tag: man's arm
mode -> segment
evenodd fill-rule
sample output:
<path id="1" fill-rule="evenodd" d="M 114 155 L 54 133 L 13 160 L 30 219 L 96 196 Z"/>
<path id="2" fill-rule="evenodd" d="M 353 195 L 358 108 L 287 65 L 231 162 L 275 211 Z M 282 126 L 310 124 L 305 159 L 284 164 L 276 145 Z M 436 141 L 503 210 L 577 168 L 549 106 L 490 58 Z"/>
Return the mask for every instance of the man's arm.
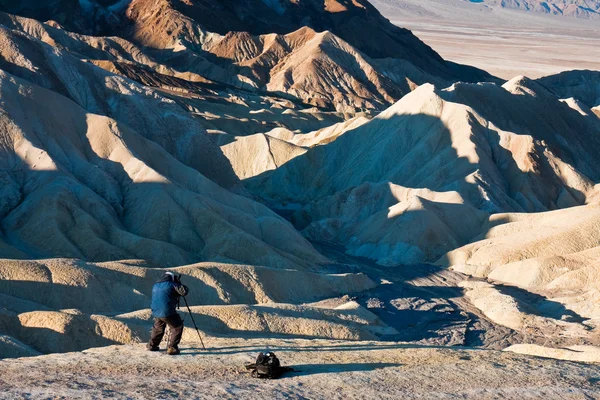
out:
<path id="1" fill-rule="evenodd" d="M 189 292 L 189 290 L 187 286 L 183 285 L 184 284 L 175 283 L 174 288 L 178 295 L 181 296 L 187 296 L 187 295 Z"/>

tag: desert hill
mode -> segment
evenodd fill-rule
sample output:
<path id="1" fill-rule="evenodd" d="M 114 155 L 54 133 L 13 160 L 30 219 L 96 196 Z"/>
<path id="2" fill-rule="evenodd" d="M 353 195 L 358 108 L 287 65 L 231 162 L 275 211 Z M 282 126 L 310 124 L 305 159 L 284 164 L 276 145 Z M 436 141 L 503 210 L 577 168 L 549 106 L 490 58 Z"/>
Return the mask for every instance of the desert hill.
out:
<path id="1" fill-rule="evenodd" d="M 269 254 L 249 244 L 255 240 L 278 241 L 289 233 L 299 238 L 293 242 L 314 255 L 296 253 L 301 264 L 323 259 L 282 219 L 264 207 L 245 198 L 232 195 L 221 187 L 241 189 L 230 163 L 206 132 L 206 128 L 222 129 L 242 135 L 266 129 L 264 115 L 270 114 L 275 126 L 287 123 L 297 129 L 310 131 L 341 120 L 340 116 L 300 109 L 290 101 L 233 91 L 209 81 L 195 81 L 153 71 L 157 66 L 131 43 L 117 39 L 103 39 L 66 33 L 57 28 L 5 14 L 0 32 L 2 39 L 3 96 L 12 100 L 2 104 L 6 153 L 3 220 L 10 237 L 1 238 L 9 257 L 67 256 L 99 261 L 138 257 L 158 264 L 179 265 L 221 256 L 216 253 L 209 255 L 210 241 L 217 245 L 219 235 L 194 226 L 188 215 L 204 209 L 225 225 L 201 219 L 228 236 L 231 229 L 254 230 L 248 237 L 245 232 L 238 239 L 248 241 L 249 249 L 235 245 L 236 250 L 248 251 L 260 258 Z M 114 64 L 103 64 L 107 71 L 83 59 L 86 55 L 96 59 L 115 58 L 144 65 L 143 74 L 134 69 L 117 70 L 123 75 L 111 74 Z M 253 121 L 221 118 L 219 114 L 233 111 L 232 106 L 252 117 Z M 260 226 L 282 224 L 277 238 L 267 239 Z M 158 86 L 156 91 L 129 79 L 130 75 Z M 244 221 L 247 212 L 257 218 L 253 228 Z M 139 207 L 136 202 L 155 196 L 156 200 Z M 270 265 L 270 261 L 247 260 L 243 262 Z M 184 92 L 163 89 L 169 85 Z M 165 229 L 162 235 L 157 230 L 160 225 Z M 238 132 L 236 127 L 244 127 L 245 132 Z M 237 259 L 231 252 L 226 258 Z M 201 86 L 200 97 L 195 84 Z M 263 109 L 270 106 L 275 112 Z"/>
<path id="2" fill-rule="evenodd" d="M 287 34 L 307 26 L 318 32 L 328 31 L 354 46 L 360 51 L 372 58 L 384 58 L 389 57 L 410 60 L 419 68 L 440 68 L 446 62 L 407 30 L 399 28 L 391 24 L 367 1 L 340 1 L 336 0 L 318 1 L 313 0 L 298 2 L 288 0 L 265 2 L 259 0 L 245 1 L 235 0 L 227 3 L 212 1 L 200 3 L 181 1 L 149 1 L 145 0 L 132 3 L 127 10 L 127 17 L 134 25 L 135 35 L 140 35 L 146 43 L 152 43 L 154 39 L 145 39 L 147 32 L 154 32 L 150 37 L 156 36 L 160 30 L 151 31 L 148 18 L 158 18 L 162 21 L 180 19 L 194 25 L 183 28 L 184 35 L 191 35 L 200 30 L 191 28 L 196 25 L 207 31 L 225 35 L 230 32 L 247 32 L 253 35 L 271 34 Z M 161 8 L 168 10 L 157 14 L 156 10 Z M 176 31 L 172 30 L 172 36 L 177 37 Z"/>
<path id="3" fill-rule="evenodd" d="M 116 89 L 122 84 L 141 94 L 137 100 L 142 102 L 121 103 L 103 98 L 96 102 L 91 88 L 89 98 L 73 97 L 92 110 L 102 110 L 132 124 L 127 124 L 89 112 L 66 97 L 2 72 L 2 95 L 13 100 L 2 104 L 3 138 L 4 148 L 3 227 L 11 234 L 4 241 L 33 255 L 60 255 L 97 260 L 139 258 L 176 265 L 185 260 L 203 260 L 213 240 L 219 241 L 218 235 L 193 227 L 199 220 L 190 220 L 187 213 L 197 213 L 203 209 L 214 217 L 202 220 L 215 228 L 222 224 L 223 232 L 240 230 L 240 240 L 270 240 L 259 233 L 263 224 L 281 224 L 281 230 L 297 235 L 289 224 L 264 207 L 245 198 L 233 195 L 203 176 L 197 169 L 204 161 L 208 171 L 229 171 L 227 159 L 221 155 L 222 168 L 215 159 L 220 153 L 198 124 L 195 129 L 191 117 L 174 103 L 147 89 L 113 75 L 105 75 L 107 80 L 114 79 Z M 188 155 L 188 167 L 177 158 L 186 159 L 184 143 L 198 150 L 204 148 L 207 154 L 202 157 Z M 61 80 L 44 81 L 44 75 L 34 75 L 39 82 L 71 93 Z M 255 218 L 254 234 L 241 233 L 250 226 L 239 222 L 248 217 Z M 91 69 L 100 77 L 102 69 L 79 63 L 78 67 Z M 187 124 L 168 121 L 169 111 L 174 121 L 189 118 Z M 145 123 L 151 123 L 153 108 L 157 119 L 152 129 Z M 135 113 L 143 111 L 146 117 L 135 119 Z M 88 79 L 80 81 L 85 85 L 93 85 L 94 81 Z M 305 242 L 306 250 L 320 258 Z M 152 136 L 147 138 L 138 134 L 138 130 Z M 69 74 L 63 63 L 60 73 Z M 132 97 L 119 97 L 121 101 L 129 101 Z M 148 197 L 156 196 L 156 201 L 147 202 Z M 160 225 L 164 230 L 162 236 L 159 232 Z"/>
<path id="4" fill-rule="evenodd" d="M 215 257 L 219 254 L 231 259 L 239 258 L 233 253 L 244 248 L 236 247 L 226 256 L 218 231 L 228 237 L 234 232 L 239 232 L 238 243 L 247 241 L 255 257 L 285 257 L 278 246 L 289 246 L 279 237 L 270 239 L 260 231 L 268 225 L 277 230 L 279 235 L 297 235 L 289 224 L 265 208 L 244 198 L 228 193 L 193 169 L 185 166 L 160 147 L 108 118 L 86 113 L 71 102 L 52 93 L 26 85 L 31 97 L 18 97 L 17 91 L 23 88 L 23 83 L 7 75 L 3 77 L 2 92 L 19 100 L 13 105 L 38 110 L 40 119 L 50 126 L 61 127 L 62 136 L 53 138 L 51 132 L 42 131 L 19 118 L 19 110 L 3 107 L 3 112 L 13 117 L 6 124 L 8 136 L 3 137 L 5 142 L 16 149 L 5 173 L 8 184 L 3 189 L 12 201 L 4 206 L 3 228 L 12 234 L 5 241 L 32 254 L 54 256 L 59 255 L 96 260 L 139 258 L 153 262 L 173 265 Z M 298 263 L 321 259 L 300 237 L 298 241 L 289 242 L 301 252 L 296 254 Z M 272 242 L 259 252 L 251 242 Z M 52 145 L 48 151 L 40 150 L 39 146 L 48 139 Z M 215 231 L 197 226 L 208 223 Z M 44 104 L 56 107 L 45 110 Z"/>
<path id="5" fill-rule="evenodd" d="M 18 3 L 3 1 L 0 6 L 7 12 L 43 21 L 55 20 L 69 30 L 93 35 L 102 29 L 92 23 L 99 18 L 111 14 L 132 30 L 128 33 L 145 45 L 153 44 L 157 47 L 164 47 L 168 38 L 187 40 L 201 46 L 213 36 L 210 32 L 220 35 L 225 35 L 230 32 L 247 32 L 253 35 L 290 33 L 307 25 L 318 32 L 329 31 L 350 43 L 369 56 L 377 58 L 398 57 L 399 51 L 404 59 L 407 54 L 420 60 L 418 67 L 434 59 L 441 65 L 445 62 L 407 30 L 396 27 L 388 22 L 368 1 L 360 0 L 351 2 L 334 0 L 297 2 L 288 0 L 264 2 L 260 0 L 243 1 L 235 0 L 224 3 L 213 0 L 198 2 L 176 0 L 147 1 L 92 0 L 84 3 L 68 0 L 54 0 L 50 2 L 25 1 Z M 89 20 L 70 18 L 76 16 L 87 16 Z M 359 34 L 356 28 L 365 31 L 365 35 Z"/>
<path id="6" fill-rule="evenodd" d="M 252 37 L 245 33 L 234 33 L 228 35 L 209 49 L 209 53 L 226 62 L 234 63 L 233 71 L 248 77 L 260 88 L 272 93 L 281 93 L 302 99 L 305 103 L 324 108 L 335 108 L 339 111 L 358 109 L 382 109 L 411 90 L 409 82 L 415 81 L 421 83 L 428 80 L 440 80 L 427 75 L 416 68 L 411 69 L 402 65 L 380 66 L 377 62 L 358 52 L 349 44 L 328 32 L 318 33 L 306 27 L 285 36 L 273 35 Z M 404 68 L 406 77 L 396 81 L 389 78 L 386 72 L 388 68 Z"/>
<path id="7" fill-rule="evenodd" d="M 475 69 L 446 62 L 408 31 L 394 26 L 367 2 L 339 3 L 333 0 L 325 3 L 314 1 L 298 3 L 286 1 L 267 3 L 257 1 L 200 4 L 180 2 L 139 1 L 131 4 L 127 12 L 127 17 L 132 25 L 132 40 L 147 46 L 158 48 L 184 48 L 197 52 L 199 43 L 203 50 L 214 56 L 213 61 L 222 66 L 229 66 L 236 72 L 251 78 L 259 88 L 266 82 L 272 82 L 266 89 L 291 94 L 307 102 L 305 91 L 327 97 L 327 89 L 335 91 L 342 89 L 343 95 L 364 98 L 375 98 L 388 92 L 396 99 L 398 93 L 408 93 L 410 82 L 423 83 L 438 80 L 494 80 L 491 76 Z M 297 80 L 312 80 L 312 86 L 296 88 Z M 226 32 L 221 26 L 212 26 L 217 21 L 230 21 Z M 344 83 L 347 73 L 359 81 Z M 302 77 L 305 72 L 327 75 Z M 356 65 L 353 72 L 346 69 L 347 64 Z M 369 108 L 359 102 L 354 101 L 355 107 Z M 213 31 L 225 37 L 214 37 Z M 324 81 L 325 87 L 315 86 Z M 310 104 L 323 105 L 308 100 Z M 277 62 L 283 58 L 289 62 Z"/>
<path id="8" fill-rule="evenodd" d="M 245 180 L 246 186 L 274 207 L 286 208 L 288 204 L 297 204 L 292 221 L 313 240 L 335 240 L 354 254 L 395 263 L 432 260 L 481 229 L 481 214 L 508 211 L 532 212 L 550 210 L 582 204 L 597 197 L 598 168 L 596 155 L 599 147 L 599 125 L 562 102 L 542 86 L 525 78 L 516 78 L 502 87 L 491 84 L 457 84 L 443 91 L 425 84 L 369 122 L 345 133 L 329 144 L 313 148 L 273 171 Z M 407 221 L 415 221 L 414 229 L 428 234 L 415 237 Z"/>
<path id="9" fill-rule="evenodd" d="M 439 264 L 483 280 L 465 282 L 466 295 L 476 307 L 497 323 L 521 331 L 542 331 L 549 335 L 597 336 L 600 313 L 597 306 L 598 290 L 598 250 L 597 223 L 598 206 L 597 204 L 537 214 L 495 214 L 486 223 L 486 234 L 474 237 L 470 244 L 450 252 L 439 260 Z"/>
<path id="10" fill-rule="evenodd" d="M 554 75 L 548 76 L 538 79 L 538 82 L 551 90 L 559 97 L 565 99 L 572 97 L 580 101 L 590 108 L 595 108 L 600 107 L 600 71 L 582 70 L 573 70 Z"/>

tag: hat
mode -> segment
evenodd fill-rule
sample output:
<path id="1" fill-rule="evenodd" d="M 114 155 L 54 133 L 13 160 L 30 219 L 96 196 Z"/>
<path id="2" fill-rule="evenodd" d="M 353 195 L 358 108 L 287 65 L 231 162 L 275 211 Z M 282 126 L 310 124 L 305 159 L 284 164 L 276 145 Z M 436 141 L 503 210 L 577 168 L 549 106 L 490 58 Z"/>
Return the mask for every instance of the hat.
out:
<path id="1" fill-rule="evenodd" d="M 173 272 L 167 271 L 169 272 L 165 272 L 164 277 L 169 277 L 169 279 L 173 281 L 175 280 L 175 276 Z"/>

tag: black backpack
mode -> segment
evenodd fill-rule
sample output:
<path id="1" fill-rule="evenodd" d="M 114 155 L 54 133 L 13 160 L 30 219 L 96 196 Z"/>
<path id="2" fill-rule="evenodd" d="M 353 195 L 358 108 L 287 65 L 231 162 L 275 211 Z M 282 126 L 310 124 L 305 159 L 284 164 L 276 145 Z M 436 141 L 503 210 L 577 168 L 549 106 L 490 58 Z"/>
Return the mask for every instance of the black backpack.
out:
<path id="1" fill-rule="evenodd" d="M 251 371 L 251 376 L 256 378 L 267 379 L 278 379 L 284 372 L 293 371 L 293 369 L 288 367 L 282 367 L 279 360 L 274 353 L 270 352 L 264 353 L 261 352 L 258 356 L 255 363 L 246 365 L 246 369 Z"/>

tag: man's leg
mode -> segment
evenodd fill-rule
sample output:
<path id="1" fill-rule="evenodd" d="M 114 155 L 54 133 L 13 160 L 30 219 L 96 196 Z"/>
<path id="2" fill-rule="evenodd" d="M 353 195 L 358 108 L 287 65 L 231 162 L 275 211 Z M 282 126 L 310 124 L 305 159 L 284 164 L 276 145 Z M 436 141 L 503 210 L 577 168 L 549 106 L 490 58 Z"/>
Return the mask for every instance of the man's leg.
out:
<path id="1" fill-rule="evenodd" d="M 170 328 L 170 335 L 169 339 L 170 339 L 168 346 L 170 348 L 178 349 L 178 346 L 181 340 L 182 335 L 184 327 L 183 322 L 179 314 L 175 314 L 172 316 L 170 316 L 165 319 Z"/>
<path id="2" fill-rule="evenodd" d="M 155 318 L 153 328 L 152 328 L 150 340 L 147 346 L 148 350 L 153 350 L 158 349 L 159 345 L 162 340 L 164 336 L 166 324 L 162 318 Z"/>

